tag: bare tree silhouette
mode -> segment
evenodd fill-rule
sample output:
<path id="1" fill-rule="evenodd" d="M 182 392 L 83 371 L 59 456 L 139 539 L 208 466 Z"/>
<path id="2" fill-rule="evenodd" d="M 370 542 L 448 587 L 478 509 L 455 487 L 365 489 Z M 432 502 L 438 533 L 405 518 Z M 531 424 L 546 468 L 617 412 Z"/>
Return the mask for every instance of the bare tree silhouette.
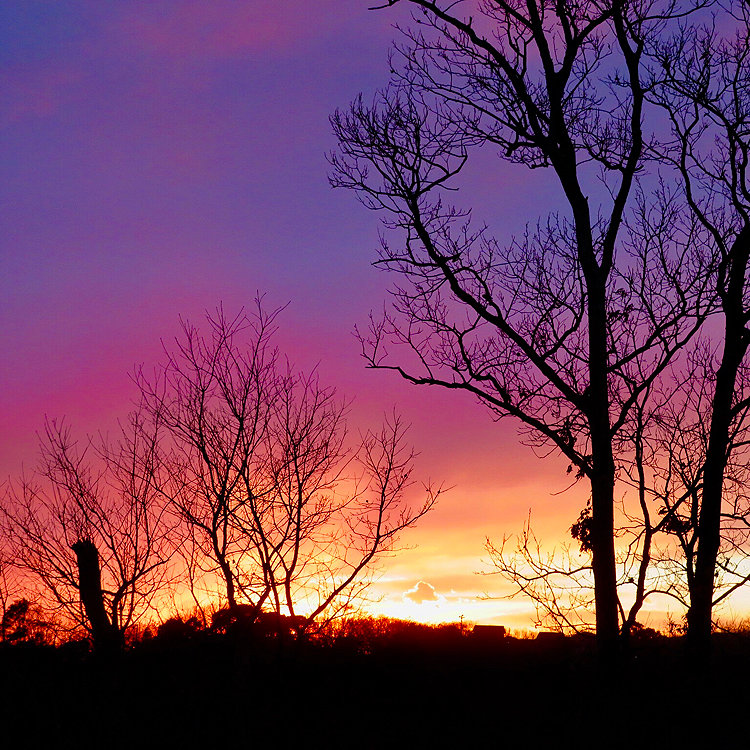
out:
<path id="1" fill-rule="evenodd" d="M 698 518 L 706 452 L 708 443 L 716 365 L 715 345 L 707 339 L 698 340 L 649 393 L 648 398 L 633 407 L 633 429 L 626 434 L 632 442 L 631 461 L 621 463 L 620 483 L 631 487 L 634 503 L 621 502 L 617 529 L 621 632 L 625 639 L 637 622 L 637 615 L 647 599 L 656 595 L 673 599 L 686 613 L 690 606 L 695 577 Z M 515 584 L 518 592 L 533 600 L 537 607 L 537 624 L 570 632 L 590 628 L 589 610 L 592 599 L 587 552 L 589 540 L 586 533 L 586 511 L 571 529 L 581 551 L 564 545 L 555 552 L 545 552 L 528 521 L 516 539 L 508 536 L 498 545 L 488 540 L 486 547 L 495 568 Z M 748 581 L 748 502 L 745 488 L 748 468 L 747 443 L 748 408 L 743 409 L 733 423 L 725 481 L 721 533 L 722 540 L 714 585 L 714 604 L 722 603 Z M 631 603 L 625 606 L 626 595 Z"/>
<path id="2" fill-rule="evenodd" d="M 333 186 L 353 189 L 368 208 L 382 211 L 399 241 L 383 240 L 378 264 L 400 275 L 392 309 L 360 335 L 364 354 L 371 367 L 395 370 L 408 381 L 470 392 L 497 416 L 513 416 L 522 422 L 531 445 L 559 451 L 591 486 L 591 513 L 584 519 L 592 556 L 597 633 L 603 650 L 612 651 L 619 631 L 616 555 L 614 546 L 616 457 L 633 408 L 695 332 L 709 308 L 707 261 L 691 220 L 681 219 L 671 232 L 670 190 L 661 185 L 654 196 L 636 184 L 650 145 L 644 131 L 646 96 L 645 47 L 664 30 L 676 8 L 674 3 L 602 4 L 483 2 L 474 18 L 461 3 L 413 0 L 415 24 L 392 59 L 393 80 L 370 107 L 360 97 L 347 112 L 336 112 L 331 119 L 340 150 L 331 157 Z M 479 146 L 495 147 L 506 161 L 549 171 L 564 196 L 562 210 L 504 247 L 470 221 L 470 213 L 447 204 L 446 192 Z M 396 365 L 388 348 L 392 344 L 400 354 Z"/>
<path id="3" fill-rule="evenodd" d="M 700 498 L 695 504 L 695 569 L 690 581 L 689 638 L 697 650 L 705 653 L 710 639 L 717 562 L 721 541 L 722 512 L 737 420 L 742 418 L 749 399 L 742 374 L 750 340 L 750 304 L 747 277 L 750 254 L 750 195 L 748 165 L 750 154 L 750 90 L 747 85 L 750 74 L 750 10 L 745 3 L 732 3 L 721 10 L 722 26 L 730 26 L 719 31 L 715 23 L 708 26 L 686 27 L 669 41 L 657 45 L 653 54 L 659 64 L 657 82 L 649 96 L 668 113 L 673 139 L 663 153 L 680 172 L 690 210 L 710 235 L 720 259 L 716 284 L 723 319 L 722 350 L 715 368 L 707 439 L 701 471 Z"/>
<path id="4" fill-rule="evenodd" d="M 218 571 L 222 589 L 221 595 L 230 611 L 250 606 L 258 617 L 263 607 L 294 617 L 304 605 L 310 621 L 319 615 L 340 612 L 369 585 L 368 573 L 376 559 L 391 550 L 399 534 L 431 509 L 441 490 L 427 485 L 423 502 L 413 505 L 407 496 L 414 455 L 404 444 L 405 427 L 396 415 L 377 433 L 367 433 L 354 443 L 347 432 L 345 404 L 332 388 L 321 387 L 317 375 L 297 373 L 287 362 L 283 368 L 272 340 L 278 311 L 266 314 L 259 299 L 255 311 L 230 318 L 220 309 L 207 317 L 208 336 L 184 321 L 181 336 L 166 353 L 166 363 L 150 381 L 141 371 L 137 380 L 154 423 L 169 434 L 170 444 L 165 453 L 170 479 L 160 488 L 179 513 L 186 529 L 185 552 L 193 588 Z"/>
<path id="5" fill-rule="evenodd" d="M 667 593 L 682 603 L 688 612 L 695 597 L 697 555 L 699 544 L 699 520 L 704 482 L 704 474 L 711 432 L 715 382 L 718 365 L 715 344 L 703 340 L 673 379 L 673 388 L 664 396 L 663 403 L 654 411 L 648 442 L 651 453 L 643 459 L 652 483 L 647 490 L 659 503 L 653 531 L 667 534 L 677 544 L 662 550 L 655 562 L 662 571 Z M 721 544 L 717 553 L 713 587 L 713 607 L 723 602 L 748 581 L 748 557 L 749 504 L 746 490 L 750 465 L 748 453 L 748 404 L 735 412 L 728 438 L 723 484 L 720 529 Z M 737 374 L 736 392 L 746 392 L 748 374 L 744 366 Z"/>
<path id="6" fill-rule="evenodd" d="M 10 485 L 0 513 L 0 520 L 6 545 L 13 556 L 15 566 L 42 589 L 43 602 L 63 616 L 69 628 L 82 627 L 90 633 L 99 647 L 121 641 L 126 630 L 146 615 L 169 584 L 169 559 L 172 551 L 165 508 L 158 495 L 157 436 L 144 430 L 141 414 L 135 412 L 122 428 L 118 441 L 92 440 L 82 447 L 74 441 L 68 425 L 48 420 L 40 444 L 42 457 L 39 471 Z"/>
<path id="7" fill-rule="evenodd" d="M 189 321 L 181 321 L 182 332 L 171 350 L 165 346 L 165 361 L 150 380 L 141 369 L 135 377 L 153 424 L 165 432 L 164 455 L 169 467 L 169 481 L 159 488 L 182 518 L 186 535 L 180 551 L 188 556 L 188 571 L 192 584 L 206 574 L 218 574 L 222 584 L 222 595 L 229 607 L 237 606 L 240 597 L 249 598 L 254 592 L 260 605 L 267 596 L 261 572 L 250 564 L 245 575 L 241 565 L 253 552 L 252 542 L 235 520 L 249 502 L 256 502 L 270 492 L 269 478 L 257 468 L 265 463 L 265 443 L 273 405 L 280 393 L 275 363 L 279 354 L 270 346 L 278 310 L 268 315 L 259 306 L 254 314 L 227 318 L 220 308 L 215 317 L 209 317 L 206 337 Z"/>

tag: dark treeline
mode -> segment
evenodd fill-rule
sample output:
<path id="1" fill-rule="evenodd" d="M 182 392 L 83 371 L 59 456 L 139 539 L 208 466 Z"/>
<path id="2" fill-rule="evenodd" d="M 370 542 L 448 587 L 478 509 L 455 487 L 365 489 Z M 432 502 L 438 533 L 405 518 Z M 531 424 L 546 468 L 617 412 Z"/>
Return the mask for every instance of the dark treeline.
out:
<path id="1" fill-rule="evenodd" d="M 287 744 L 292 740 L 318 747 L 503 746 L 511 742 L 532 746 L 621 747 L 687 746 L 706 723 L 716 744 L 741 734 L 741 722 L 715 721 L 718 716 L 742 710 L 750 689 L 736 665 L 750 656 L 750 640 L 743 634 L 726 634 L 716 639 L 714 676 L 725 688 L 720 696 L 711 693 L 702 677 L 686 666 L 684 638 L 670 638 L 641 628 L 633 637 L 630 658 L 619 666 L 616 677 L 603 671 L 592 637 L 488 637 L 460 624 L 432 626 L 383 618 L 345 619 L 308 638 L 292 638 L 240 621 L 204 629 L 196 619 L 174 619 L 148 630 L 125 652 L 96 655 L 74 642 L 58 648 L 30 644 L 0 647 L 0 686 L 3 710 L 23 730 L 30 745 L 54 741 L 55 746 L 96 746 L 115 729 L 119 743 L 213 745 L 218 742 Z M 687 702 L 701 700 L 701 717 L 686 718 L 684 710 Z"/>

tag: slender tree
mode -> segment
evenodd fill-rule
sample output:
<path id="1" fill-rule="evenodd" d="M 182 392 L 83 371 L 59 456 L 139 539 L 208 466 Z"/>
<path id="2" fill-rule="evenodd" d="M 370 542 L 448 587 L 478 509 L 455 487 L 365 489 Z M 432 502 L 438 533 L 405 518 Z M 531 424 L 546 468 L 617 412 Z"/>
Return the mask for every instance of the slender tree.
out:
<path id="1" fill-rule="evenodd" d="M 269 593 L 253 565 L 243 574 L 243 562 L 249 555 L 253 544 L 235 521 L 248 502 L 259 502 L 270 490 L 265 473 L 257 468 L 265 463 L 265 444 L 272 407 L 280 392 L 276 368 L 277 351 L 270 345 L 278 312 L 265 313 L 259 303 L 254 313 L 227 317 L 221 309 L 207 319 L 207 335 L 187 321 L 182 321 L 182 333 L 170 348 L 165 346 L 165 361 L 150 379 L 141 369 L 136 379 L 152 422 L 165 434 L 164 455 L 169 468 L 167 481 L 159 488 L 182 519 L 185 537 L 182 551 L 190 565 L 189 578 L 196 583 L 208 574 L 220 578 L 224 602 L 231 607 L 254 596 L 259 606 Z"/>
<path id="2" fill-rule="evenodd" d="M 716 343 L 705 339 L 691 351 L 691 355 L 673 376 L 671 386 L 652 415 L 652 425 L 645 441 L 649 447 L 649 455 L 643 458 L 644 471 L 651 479 L 646 491 L 658 504 L 652 532 L 666 534 L 674 542 L 662 549 L 654 563 L 662 572 L 668 593 L 680 602 L 688 612 L 696 596 L 697 578 L 696 573 L 700 534 L 700 518 L 706 461 L 711 434 L 715 381 L 718 368 Z M 748 470 L 748 421 L 750 414 L 747 403 L 744 408 L 736 410 L 729 433 L 723 483 L 720 523 L 720 541 L 713 578 L 713 606 L 719 605 L 747 582 L 749 511 L 747 492 Z M 746 368 L 741 368 L 735 385 L 738 392 L 745 392 L 748 385 Z"/>
<path id="3" fill-rule="evenodd" d="M 695 568 L 691 583 L 688 628 L 690 641 L 698 652 L 705 653 L 709 647 L 727 473 L 737 421 L 747 407 L 749 397 L 741 376 L 750 343 L 750 290 L 747 279 L 750 256 L 750 192 L 748 164 L 750 157 L 750 10 L 746 3 L 729 3 L 711 26 L 685 27 L 669 41 L 657 46 L 653 54 L 660 66 L 650 96 L 666 110 L 672 129 L 672 140 L 664 152 L 681 174 L 688 204 L 713 241 L 720 260 L 715 286 L 723 319 L 722 346 L 713 384 L 705 458 L 701 471 L 700 502 L 696 504 Z"/>

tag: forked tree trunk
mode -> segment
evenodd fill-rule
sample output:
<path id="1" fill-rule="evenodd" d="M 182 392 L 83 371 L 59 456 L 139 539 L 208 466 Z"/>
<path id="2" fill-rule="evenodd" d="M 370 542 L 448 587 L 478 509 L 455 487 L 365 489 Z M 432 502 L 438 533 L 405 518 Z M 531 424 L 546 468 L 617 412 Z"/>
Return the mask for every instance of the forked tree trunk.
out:
<path id="1" fill-rule="evenodd" d="M 99 652 L 116 650 L 121 646 L 122 640 L 119 630 L 113 625 L 108 616 L 105 608 L 101 585 L 101 575 L 98 550 L 91 540 L 80 540 L 71 546 L 76 554 L 79 578 L 79 595 L 90 624 L 95 650 Z"/>

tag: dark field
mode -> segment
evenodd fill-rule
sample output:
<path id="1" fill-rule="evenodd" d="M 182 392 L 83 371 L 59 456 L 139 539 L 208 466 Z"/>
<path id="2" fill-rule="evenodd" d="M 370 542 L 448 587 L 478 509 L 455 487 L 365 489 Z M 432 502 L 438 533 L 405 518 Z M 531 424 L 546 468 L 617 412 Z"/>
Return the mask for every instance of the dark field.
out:
<path id="1" fill-rule="evenodd" d="M 747 747 L 750 742 L 748 727 L 750 640 L 745 636 L 717 635 L 711 664 L 701 671 L 691 667 L 681 638 L 649 638 L 632 644 L 629 654 L 606 668 L 597 659 L 592 641 L 573 638 L 548 642 L 507 638 L 497 643 L 482 643 L 453 629 L 413 629 L 373 639 L 344 638 L 328 643 L 281 641 L 246 634 L 185 633 L 150 639 L 114 656 L 95 656 L 76 644 L 57 648 L 23 645 L 0 647 L 3 729 L 6 738 L 18 735 L 20 739 L 4 747 L 363 747 L 563 747 L 622 748 Z"/>

